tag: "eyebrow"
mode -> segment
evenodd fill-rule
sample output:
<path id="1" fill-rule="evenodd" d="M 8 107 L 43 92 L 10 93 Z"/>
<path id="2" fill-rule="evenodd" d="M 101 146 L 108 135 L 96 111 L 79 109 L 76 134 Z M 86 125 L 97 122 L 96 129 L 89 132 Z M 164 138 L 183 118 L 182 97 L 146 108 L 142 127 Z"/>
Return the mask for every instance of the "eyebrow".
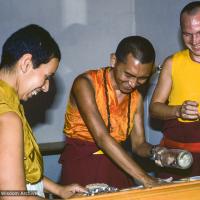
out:
<path id="1" fill-rule="evenodd" d="M 136 76 L 130 73 L 125 71 L 125 74 L 135 77 L 136 77 Z"/>
<path id="2" fill-rule="evenodd" d="M 191 35 L 199 34 L 200 32 L 200 31 L 195 32 L 197 33 L 192 33 L 184 31 L 182 31 L 182 34 L 186 34 Z"/>
<path id="3" fill-rule="evenodd" d="M 130 73 L 125 71 L 126 74 L 132 76 L 132 77 L 137 77 L 135 75 L 134 75 Z M 139 79 L 144 78 L 148 78 L 150 76 L 141 76 L 143 77 L 138 77 L 136 78 L 141 78 Z"/>

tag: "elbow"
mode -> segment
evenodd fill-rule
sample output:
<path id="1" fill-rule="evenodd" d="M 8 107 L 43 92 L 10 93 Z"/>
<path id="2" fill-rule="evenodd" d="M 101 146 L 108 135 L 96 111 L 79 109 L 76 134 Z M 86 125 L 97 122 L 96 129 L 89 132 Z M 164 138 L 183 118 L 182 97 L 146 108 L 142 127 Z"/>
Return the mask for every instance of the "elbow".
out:
<path id="1" fill-rule="evenodd" d="M 137 146 L 132 147 L 132 151 L 136 154 L 141 157 L 144 157 L 143 151 L 143 147 L 141 147 L 142 145 L 141 146 L 139 145 Z"/>
<path id="2" fill-rule="evenodd" d="M 152 102 L 154 103 L 150 103 L 149 108 L 149 116 L 152 118 L 159 118 L 160 114 L 159 115 L 160 111 L 160 106 L 158 102 Z"/>
<path id="3" fill-rule="evenodd" d="M 95 137 L 95 142 L 99 148 L 103 150 L 103 151 L 109 147 L 113 142 L 113 138 L 108 134 L 102 134 L 100 135 Z"/>
<path id="4" fill-rule="evenodd" d="M 104 149 L 104 147 L 106 144 L 106 140 L 107 136 L 105 135 L 101 135 L 103 134 L 99 135 L 95 137 L 95 141 L 97 145 L 100 149 Z"/>
<path id="5" fill-rule="evenodd" d="M 151 102 L 149 106 L 149 113 L 150 117 L 155 117 L 155 103 L 153 103 Z"/>

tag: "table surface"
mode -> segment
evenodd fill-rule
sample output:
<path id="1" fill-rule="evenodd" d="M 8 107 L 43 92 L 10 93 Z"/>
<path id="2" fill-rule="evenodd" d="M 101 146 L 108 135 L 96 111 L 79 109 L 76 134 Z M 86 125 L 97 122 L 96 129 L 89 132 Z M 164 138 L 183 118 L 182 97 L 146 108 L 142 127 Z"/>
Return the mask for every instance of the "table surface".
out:
<path id="1" fill-rule="evenodd" d="M 150 188 L 142 189 L 144 188 L 136 189 L 133 188 L 122 191 L 110 193 L 102 194 L 91 196 L 75 196 L 74 195 L 73 200 L 110 200 L 116 199 L 117 200 L 147 200 L 145 199 L 152 200 L 200 200 L 200 180 L 195 180 L 197 181 L 188 181 L 177 183 L 172 183 L 152 188 Z M 43 156 L 47 155 L 51 155 L 60 154 L 64 147 L 65 143 L 66 142 L 62 141 L 61 142 L 43 143 L 39 144 L 40 150 Z"/>
<path id="2" fill-rule="evenodd" d="M 143 189 L 144 188 L 136 189 L 129 189 L 125 191 L 121 191 L 117 192 L 102 194 L 91 196 L 78 196 L 71 198 L 74 200 L 114 200 L 112 199 L 119 200 L 170 200 L 200 200 L 200 180 L 196 180 L 198 181 L 191 181 L 179 183 L 172 183 L 156 187 Z"/>

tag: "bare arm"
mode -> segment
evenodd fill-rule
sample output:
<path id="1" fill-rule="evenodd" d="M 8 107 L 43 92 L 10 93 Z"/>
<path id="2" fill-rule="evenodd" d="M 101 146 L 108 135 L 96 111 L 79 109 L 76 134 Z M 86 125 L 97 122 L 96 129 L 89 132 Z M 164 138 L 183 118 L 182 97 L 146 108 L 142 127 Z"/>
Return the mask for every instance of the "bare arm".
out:
<path id="1" fill-rule="evenodd" d="M 137 110 L 134 117 L 134 126 L 132 131 L 131 132 L 131 138 L 132 150 L 138 154 L 139 155 L 143 157 L 147 157 L 151 156 L 150 153 L 152 146 L 152 145 L 146 142 L 146 140 L 144 130 L 144 113 L 143 100 L 141 94 L 139 100 Z"/>
<path id="2" fill-rule="evenodd" d="M 9 113 L 1 114 L 0 117 L 0 161 L 1 159 L 0 166 L 0 191 L 7 190 L 15 191 L 17 190 L 22 191 L 26 190 L 26 186 L 24 170 L 24 144 L 22 126 L 21 120 L 17 114 L 13 112 L 7 112 Z M 32 196 L 2 196 L 2 199 L 9 200 L 36 200 L 43 199 L 36 196 L 30 197 Z"/>
<path id="3" fill-rule="evenodd" d="M 151 113 L 152 117 L 156 117 L 162 119 L 171 119 L 176 118 L 180 116 L 180 111 L 181 105 L 177 106 L 168 106 L 167 103 L 168 97 L 169 97 L 172 85 L 171 70 L 172 72 L 172 58 L 170 57 L 164 61 L 161 72 L 159 77 L 158 82 L 155 89 L 151 100 L 150 107 L 150 115 Z"/>
<path id="4" fill-rule="evenodd" d="M 198 107 L 198 103 L 194 101 L 189 100 L 185 100 L 182 105 L 170 106 L 166 104 L 167 101 L 171 91 L 172 83 L 172 76 L 171 78 L 172 72 L 172 57 L 169 57 L 164 61 L 160 76 L 157 84 L 152 97 L 150 105 L 150 113 L 152 117 L 156 117 L 164 120 L 177 118 L 179 117 L 183 119 L 197 119 L 199 118 Z"/>
<path id="5" fill-rule="evenodd" d="M 77 184 L 63 185 L 61 185 L 57 184 L 48 178 L 46 177 L 43 178 L 44 189 L 49 192 L 63 198 L 64 199 L 68 198 L 72 196 L 76 193 L 81 193 L 86 192 L 86 189 L 85 189 L 79 185 Z"/>
<path id="6" fill-rule="evenodd" d="M 15 189 L 24 190 L 26 189 L 25 182 L 24 168 L 23 161 L 24 157 L 23 146 L 23 137 L 21 120 L 19 118 L 16 114 L 12 112 L 8 112 L 8 113 L 0 115 L 0 161 L 1 159 L 0 166 L 0 171 L 5 173 L 0 173 L 0 186 L 1 190 L 10 190 Z"/>
<path id="7" fill-rule="evenodd" d="M 75 102 L 86 125 L 98 146 L 119 166 L 126 172 L 131 176 L 135 178 L 139 181 L 146 186 L 151 186 L 156 183 L 152 178 L 145 173 L 145 171 L 140 168 L 134 160 L 132 160 L 119 144 L 111 137 L 103 120 L 100 114 L 95 100 L 95 96 L 93 87 L 88 77 L 84 76 L 79 76 L 75 81 L 72 88 L 72 98 Z"/>
<path id="8" fill-rule="evenodd" d="M 136 152 L 139 156 L 146 157 L 151 157 L 155 156 L 153 154 L 155 153 L 160 154 L 166 150 L 166 148 L 157 146 L 152 146 L 154 145 L 150 144 L 147 142 L 146 141 L 144 130 L 143 119 L 144 117 L 143 100 L 140 94 L 140 98 L 138 106 L 137 111 L 134 117 L 134 126 L 132 131 L 131 132 L 131 137 L 132 151 Z M 161 162 L 156 159 L 157 160 L 154 160 L 157 165 L 162 166 L 163 166 Z M 154 148 L 152 153 L 152 147 Z"/>

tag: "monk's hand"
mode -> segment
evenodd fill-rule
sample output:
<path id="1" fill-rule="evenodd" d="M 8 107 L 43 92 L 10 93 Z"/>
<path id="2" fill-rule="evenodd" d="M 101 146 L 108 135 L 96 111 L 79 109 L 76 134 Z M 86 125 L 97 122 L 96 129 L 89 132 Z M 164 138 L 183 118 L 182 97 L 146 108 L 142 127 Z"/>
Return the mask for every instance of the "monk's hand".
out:
<path id="1" fill-rule="evenodd" d="M 149 176 L 151 177 L 147 179 L 146 180 L 143 184 L 144 187 L 146 188 L 150 188 L 154 187 L 168 184 L 172 182 L 173 178 L 171 177 L 170 177 L 166 179 L 162 179 Z"/>
<path id="2" fill-rule="evenodd" d="M 147 177 L 143 183 L 143 186 L 146 188 L 150 188 L 162 185 L 165 183 L 163 182 L 161 182 L 160 179 L 158 179 L 154 177 L 149 176 L 148 179 Z"/>

